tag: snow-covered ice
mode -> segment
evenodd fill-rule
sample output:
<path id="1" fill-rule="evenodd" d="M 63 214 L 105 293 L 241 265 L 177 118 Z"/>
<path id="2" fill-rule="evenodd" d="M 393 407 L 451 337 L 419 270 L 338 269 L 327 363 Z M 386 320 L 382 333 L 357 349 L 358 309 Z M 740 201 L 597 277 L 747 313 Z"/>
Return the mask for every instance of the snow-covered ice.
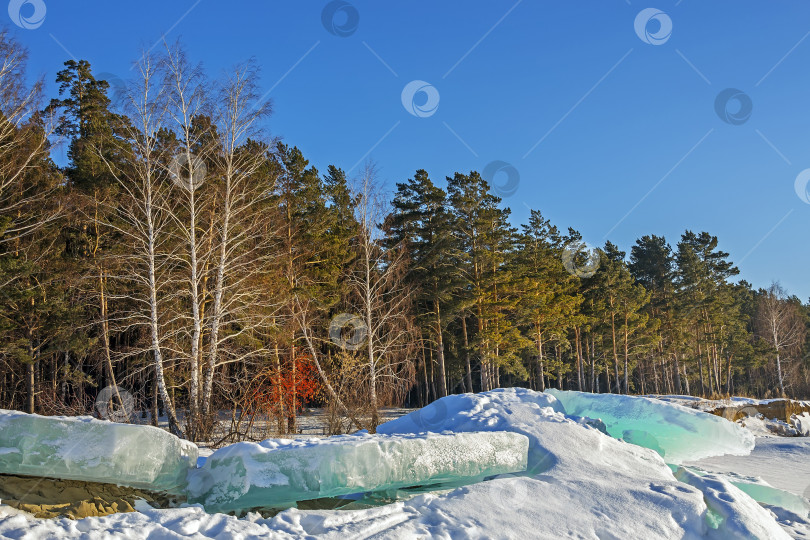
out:
<path id="1" fill-rule="evenodd" d="M 188 470 L 196 465 L 198 448 L 192 443 L 180 439 L 157 427 L 116 423 L 85 417 L 50 417 L 0 410 L 0 473 L 100 482 L 157 490 L 182 492 Z"/>
<path id="2" fill-rule="evenodd" d="M 810 496 L 810 438 L 800 437 L 757 437 L 755 447 L 750 455 L 714 457 L 687 462 L 686 465 L 693 466 L 710 472 L 734 474 L 760 478 L 770 486 L 804 497 Z"/>
<path id="3" fill-rule="evenodd" d="M 676 471 L 676 477 L 683 482 L 696 487 L 701 490 L 709 510 L 706 517 L 712 525 L 709 536 L 721 539 L 738 538 L 773 539 L 790 539 L 789 535 L 775 521 L 772 514 L 739 489 L 726 480 L 715 475 L 700 476 L 681 467 Z"/>
<path id="4" fill-rule="evenodd" d="M 805 412 L 800 415 L 792 415 L 792 420 L 794 427 L 799 435 L 807 437 L 810 437 L 810 413 Z"/>
<path id="5" fill-rule="evenodd" d="M 608 434 L 634 444 L 655 450 L 669 463 L 674 464 L 720 455 L 748 455 L 754 447 L 755 439 L 752 433 L 740 426 L 714 415 L 652 398 L 611 394 L 595 394 L 551 389 L 546 391 L 558 399 L 567 414 L 601 419 L 605 423 Z"/>
<path id="6" fill-rule="evenodd" d="M 279 440 L 270 439 L 259 443 L 237 443 L 218 450 L 206 459 L 204 466 L 189 473 L 189 501 L 201 503 L 209 510 L 238 510 L 259 507 L 288 506 L 297 501 L 371 491 L 391 490 L 404 487 L 451 482 L 470 483 L 491 475 L 526 471 L 529 440 L 526 436 L 512 432 L 485 432 L 477 433 L 402 435 L 372 435 L 367 433 L 333 437 L 325 439 Z"/>
<path id="7" fill-rule="evenodd" d="M 257 537 L 278 539 L 303 538 L 345 539 L 374 538 L 510 539 L 515 538 L 663 538 L 667 539 L 728 538 L 784 538 L 786 530 L 798 537 L 809 529 L 788 510 L 764 508 L 723 478 L 680 472 L 680 482 L 657 452 L 604 435 L 598 423 L 564 414 L 562 405 L 553 396 L 522 389 L 505 389 L 482 393 L 450 396 L 379 427 L 380 432 L 390 434 L 452 431 L 456 432 L 505 431 L 524 434 L 529 438 L 528 471 L 522 475 L 507 475 L 455 489 L 446 494 L 428 494 L 374 508 L 337 511 L 306 511 L 290 508 L 267 520 L 254 513 L 240 519 L 222 514 L 208 514 L 200 506 L 163 510 L 141 508 L 140 512 L 79 520 L 33 520 L 21 515 L 4 515 L 0 506 L 0 536 L 18 537 L 27 534 L 32 538 L 78 536 L 91 540 L 104 538 Z"/>

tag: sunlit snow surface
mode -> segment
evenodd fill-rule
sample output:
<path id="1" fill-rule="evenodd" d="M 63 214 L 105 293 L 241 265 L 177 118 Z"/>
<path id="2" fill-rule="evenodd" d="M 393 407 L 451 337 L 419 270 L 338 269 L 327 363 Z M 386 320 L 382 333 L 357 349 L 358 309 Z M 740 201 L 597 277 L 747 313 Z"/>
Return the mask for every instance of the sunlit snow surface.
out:
<path id="1" fill-rule="evenodd" d="M 687 461 L 726 454 L 735 455 L 747 455 L 754 449 L 755 439 L 751 432 L 740 426 L 720 417 L 678 405 L 650 398 L 609 394 L 594 394 L 571 391 L 561 391 L 552 389 L 546 391 L 558 399 L 567 414 L 602 419 L 610 436 L 657 451 L 667 463 L 678 464 Z"/>
<path id="2" fill-rule="evenodd" d="M 196 465 L 198 448 L 194 444 L 180 439 L 157 427 L 108 422 L 86 417 L 50 417 L 0 410 L 0 473 L 47 477 L 108 483 L 167 491 L 182 491 L 188 470 Z"/>
<path id="3" fill-rule="evenodd" d="M 495 474 L 523 472 L 527 465 L 528 437 L 512 432 L 403 435 L 345 435 L 325 439 L 287 440 L 267 440 L 260 443 L 239 443 L 220 449 L 207 458 L 204 466 L 189 475 L 189 501 L 204 503 L 207 510 L 229 510 L 288 505 L 297 501 L 377 490 L 387 490 L 417 485 L 464 481 L 473 482 Z"/>
<path id="4" fill-rule="evenodd" d="M 515 538 L 690 538 L 788 538 L 771 512 L 721 478 L 682 476 L 685 482 L 678 481 L 658 453 L 605 435 L 592 422 L 564 415 L 562 406 L 553 396 L 522 389 L 505 389 L 474 395 L 453 395 L 378 428 L 383 433 L 506 431 L 525 434 L 529 440 L 528 475 L 508 475 L 453 490 L 445 495 L 429 494 L 371 509 L 344 511 L 303 511 L 291 508 L 268 520 L 253 513 L 242 520 L 222 514 L 207 514 L 199 507 L 164 510 L 152 510 L 80 520 L 34 520 L 18 515 L 0 517 L 0 536 L 18 537 L 27 533 L 31 538 L 78 536 L 92 540 L 99 538 L 231 538 L 321 538 L 336 539 L 375 538 L 508 539 Z M 786 529 L 798 536 L 807 530 L 800 522 L 788 523 L 788 512 L 774 507 Z"/>

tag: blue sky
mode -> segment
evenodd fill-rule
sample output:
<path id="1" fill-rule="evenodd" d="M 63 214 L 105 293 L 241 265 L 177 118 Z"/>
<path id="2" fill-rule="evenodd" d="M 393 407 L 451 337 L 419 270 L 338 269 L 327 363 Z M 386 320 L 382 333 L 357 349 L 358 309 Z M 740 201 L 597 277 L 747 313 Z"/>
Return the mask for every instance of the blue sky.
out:
<path id="1" fill-rule="evenodd" d="M 446 2 L 353 0 L 335 14 L 333 29 L 341 30 L 357 14 L 357 28 L 335 36 L 321 23 L 326 1 L 153 1 L 128 2 L 35 0 L 45 6 L 45 18 L 37 29 L 20 29 L 9 16 L 7 26 L 30 49 L 31 72 L 45 76 L 54 92 L 53 76 L 70 56 L 89 60 L 97 73 L 112 73 L 126 80 L 139 49 L 153 47 L 165 33 L 170 42 L 180 37 L 193 60 L 202 61 L 211 77 L 252 56 L 258 61 L 275 110 L 268 126 L 272 133 L 297 146 L 322 171 L 331 163 L 357 174 L 365 159 L 373 159 L 390 187 L 424 167 L 438 184 L 455 171 L 483 170 L 491 161 L 509 162 L 520 175 L 516 191 L 503 202 L 512 208 L 515 224 L 526 220 L 529 207 L 539 209 L 561 227 L 574 226 L 590 244 L 602 244 L 606 237 L 626 250 L 643 234 L 665 235 L 674 246 L 685 228 L 713 233 L 740 267 L 741 277 L 762 288 L 775 279 L 806 301 L 810 296 L 808 235 L 810 208 L 795 191 L 794 180 L 810 163 L 810 4 L 802 1 L 694 0 L 489 1 Z M 415 79 L 433 86 L 439 107 L 420 118 L 402 106 L 402 90 Z M 716 113 L 715 98 L 728 88 L 737 88 L 752 106 L 751 115 L 729 124 Z M 733 99 L 720 108 L 732 121 L 739 116 L 740 101 Z M 21 8 L 24 19 L 36 13 L 32 0 Z M 642 18 L 640 36 L 633 23 L 646 8 Z M 427 96 L 415 95 L 417 108 Z"/>

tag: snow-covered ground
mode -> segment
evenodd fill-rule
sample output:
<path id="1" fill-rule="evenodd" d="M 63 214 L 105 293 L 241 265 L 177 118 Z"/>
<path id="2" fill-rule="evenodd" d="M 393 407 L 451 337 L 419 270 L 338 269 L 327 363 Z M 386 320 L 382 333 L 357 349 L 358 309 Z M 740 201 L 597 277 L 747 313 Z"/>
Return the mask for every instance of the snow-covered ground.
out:
<path id="1" fill-rule="evenodd" d="M 810 438 L 758 437 L 750 456 L 710 456 L 717 420 L 707 420 L 674 404 L 660 416 L 658 407 L 624 396 L 608 407 L 604 422 L 569 415 L 561 402 L 552 396 L 521 389 L 504 389 L 483 394 L 451 396 L 379 427 L 381 433 L 508 431 L 520 433 L 529 438 L 528 471 L 520 475 L 506 475 L 454 489 L 425 494 L 381 506 L 344 510 L 286 510 L 269 519 L 253 513 L 241 518 L 223 514 L 208 514 L 199 506 L 157 510 L 140 505 L 139 512 L 78 520 L 38 520 L 0 505 L 0 537 L 19 538 L 333 538 L 644 538 L 810 538 L 809 513 L 774 506 L 764 507 L 731 482 L 745 475 L 752 484 L 759 479 L 803 502 L 810 494 Z M 707 433 L 691 440 L 702 460 L 684 463 L 690 468 L 668 467 L 665 457 L 678 441 L 678 433 Z M 723 452 L 744 454 L 750 449 L 751 429 L 730 423 L 731 429 L 723 430 Z M 635 444 L 611 437 L 624 423 Z M 622 418 L 622 410 L 633 411 L 633 418 Z M 656 429 L 644 430 L 643 417 Z"/>
<path id="2" fill-rule="evenodd" d="M 773 487 L 798 495 L 806 497 L 810 496 L 810 437 L 758 437 L 753 451 L 747 456 L 717 456 L 686 463 L 708 471 L 723 473 L 731 473 L 760 478 Z"/>

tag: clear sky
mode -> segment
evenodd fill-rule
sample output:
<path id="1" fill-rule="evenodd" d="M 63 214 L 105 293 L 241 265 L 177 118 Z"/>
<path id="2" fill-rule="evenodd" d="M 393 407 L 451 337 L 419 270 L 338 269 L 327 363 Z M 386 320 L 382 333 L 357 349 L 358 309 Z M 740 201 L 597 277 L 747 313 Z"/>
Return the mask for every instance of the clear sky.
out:
<path id="1" fill-rule="evenodd" d="M 511 165 L 493 177 L 518 224 L 526 219 L 529 207 L 539 209 L 562 229 L 573 225 L 590 244 L 602 244 L 607 237 L 627 252 L 637 237 L 647 234 L 665 235 L 674 246 L 684 229 L 712 232 L 755 288 L 776 280 L 805 301 L 810 297 L 808 234 L 810 215 L 805 177 L 796 178 L 810 163 L 810 3 L 799 0 L 660 0 L 652 4 L 635 0 L 480 0 L 463 2 L 352 0 L 348 2 L 307 1 L 141 0 L 137 2 L 42 0 L 12 0 L 6 24 L 31 51 L 31 70 L 46 77 L 53 93 L 55 74 L 69 57 L 90 60 L 95 72 L 130 79 L 130 65 L 140 50 L 180 38 L 190 54 L 213 76 L 253 56 L 262 68 L 262 82 L 276 109 L 268 125 L 272 133 L 297 146 L 322 171 L 332 163 L 356 175 L 365 159 L 373 159 L 390 187 L 424 167 L 439 184 L 455 171 L 483 170 L 494 160 Z M 422 89 L 411 98 L 405 89 Z"/>

